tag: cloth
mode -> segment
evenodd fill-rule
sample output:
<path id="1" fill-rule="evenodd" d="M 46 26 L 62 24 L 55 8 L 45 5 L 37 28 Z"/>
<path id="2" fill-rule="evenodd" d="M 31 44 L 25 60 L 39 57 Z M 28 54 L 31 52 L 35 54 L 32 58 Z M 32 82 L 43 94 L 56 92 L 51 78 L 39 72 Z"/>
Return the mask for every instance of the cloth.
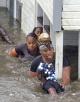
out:
<path id="1" fill-rule="evenodd" d="M 52 63 L 48 64 L 49 63 L 40 63 L 37 69 L 37 71 L 41 76 L 42 77 L 46 80 L 43 82 L 43 86 L 42 86 L 45 91 L 46 89 L 47 93 L 49 88 L 54 88 L 55 89 L 57 93 L 63 92 L 64 90 L 60 85 L 57 80 L 56 78 L 55 69 Z"/>
<path id="2" fill-rule="evenodd" d="M 37 70 L 38 73 L 42 74 L 43 77 L 47 80 L 52 80 L 57 81 L 56 78 L 55 69 L 52 63 L 48 64 L 49 63 L 43 63 L 41 62 L 38 67 Z"/>
<path id="3" fill-rule="evenodd" d="M 64 88 L 56 81 L 52 80 L 48 80 L 43 84 L 42 88 L 46 91 L 48 92 L 49 87 L 50 88 L 54 88 L 55 89 L 57 93 L 64 92 Z"/>

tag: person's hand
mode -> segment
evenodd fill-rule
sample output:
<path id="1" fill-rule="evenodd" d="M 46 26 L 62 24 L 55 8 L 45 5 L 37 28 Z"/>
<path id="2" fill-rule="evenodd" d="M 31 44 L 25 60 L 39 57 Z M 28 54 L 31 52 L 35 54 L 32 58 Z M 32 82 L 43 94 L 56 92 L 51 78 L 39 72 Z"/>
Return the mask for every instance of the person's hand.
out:
<path id="1" fill-rule="evenodd" d="M 61 88 L 65 88 L 65 86 L 63 82 L 59 84 L 63 87 Z"/>
<path id="2" fill-rule="evenodd" d="M 29 77 L 32 78 L 39 76 L 38 75 L 38 73 L 36 72 L 32 72 L 31 70 L 27 70 L 27 72 L 26 72 Z"/>

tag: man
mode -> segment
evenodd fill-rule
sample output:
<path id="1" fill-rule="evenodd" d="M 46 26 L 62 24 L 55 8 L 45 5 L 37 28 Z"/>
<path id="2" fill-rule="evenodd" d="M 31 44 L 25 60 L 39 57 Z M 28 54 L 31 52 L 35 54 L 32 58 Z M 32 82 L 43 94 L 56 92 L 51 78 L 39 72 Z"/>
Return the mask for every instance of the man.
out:
<path id="1" fill-rule="evenodd" d="M 50 75 L 49 78 L 48 78 L 48 74 L 51 75 L 53 74 L 52 72 L 48 71 L 48 68 L 46 71 L 48 72 L 44 72 L 40 73 L 39 72 L 39 68 L 41 68 L 40 70 L 42 70 L 42 67 L 41 63 L 46 63 L 51 65 L 52 64 L 54 68 L 55 71 L 55 54 L 54 49 L 50 43 L 49 44 L 47 43 L 48 44 L 43 44 L 39 46 L 39 48 L 41 55 L 34 59 L 31 65 L 30 72 L 31 73 L 29 73 L 31 77 L 35 77 L 36 76 L 40 79 L 43 84 L 42 86 L 48 93 L 53 95 L 57 93 L 58 93 L 57 90 L 58 86 L 57 88 L 55 84 L 54 86 L 54 81 L 55 79 L 56 81 L 56 74 L 55 76 L 53 75 L 54 77 L 53 76 L 51 80 L 50 78 L 52 77 Z M 65 56 L 63 59 L 63 72 L 62 79 L 63 81 L 62 86 L 64 87 L 66 85 L 70 84 L 70 64 L 67 58 Z M 60 90 L 64 91 L 63 88 Z M 43 74 L 46 73 L 47 73 L 47 74 Z M 49 79 L 49 81 L 47 80 L 48 79 Z M 57 85 L 59 86 L 58 83 Z M 55 72 L 53 73 L 55 74 Z M 54 79 L 53 81 L 53 77 Z"/>

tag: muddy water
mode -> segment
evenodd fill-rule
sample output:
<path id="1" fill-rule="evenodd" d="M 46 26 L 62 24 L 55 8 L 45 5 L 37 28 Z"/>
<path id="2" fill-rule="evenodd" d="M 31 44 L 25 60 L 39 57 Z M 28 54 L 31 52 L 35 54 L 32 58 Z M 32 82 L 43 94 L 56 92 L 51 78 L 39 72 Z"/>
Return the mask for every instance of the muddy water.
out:
<path id="1" fill-rule="evenodd" d="M 39 102 L 70 102 L 80 102 L 80 82 L 78 81 L 72 82 L 72 83 L 69 89 L 67 87 L 67 90 L 62 94 L 58 96 L 53 97 L 47 94 L 42 90 L 41 89 L 39 85 L 39 81 L 36 79 L 30 79 L 26 74 L 26 70 L 28 70 L 30 66 L 31 62 L 30 61 L 26 62 L 21 61 L 20 59 L 14 58 L 11 57 L 7 55 L 7 51 L 11 48 L 15 46 L 18 43 L 23 42 L 24 39 L 23 32 L 20 30 L 19 25 L 17 22 L 13 22 L 12 18 L 11 20 L 8 13 L 6 10 L 0 9 L 0 25 L 2 25 L 9 33 L 10 38 L 15 42 L 13 45 L 10 45 L 6 43 L 0 39 L 0 102 L 34 102 L 32 101 Z"/>

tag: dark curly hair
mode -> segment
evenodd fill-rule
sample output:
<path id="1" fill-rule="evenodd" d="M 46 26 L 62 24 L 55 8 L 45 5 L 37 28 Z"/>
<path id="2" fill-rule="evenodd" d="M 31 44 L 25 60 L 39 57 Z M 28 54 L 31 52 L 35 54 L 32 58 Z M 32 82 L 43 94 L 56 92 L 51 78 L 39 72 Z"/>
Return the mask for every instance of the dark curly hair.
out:
<path id="1" fill-rule="evenodd" d="M 41 33 L 40 31 L 41 34 L 43 31 L 43 27 L 34 27 L 33 31 L 31 32 L 35 33 L 36 29 L 39 28 L 40 28 Z"/>

